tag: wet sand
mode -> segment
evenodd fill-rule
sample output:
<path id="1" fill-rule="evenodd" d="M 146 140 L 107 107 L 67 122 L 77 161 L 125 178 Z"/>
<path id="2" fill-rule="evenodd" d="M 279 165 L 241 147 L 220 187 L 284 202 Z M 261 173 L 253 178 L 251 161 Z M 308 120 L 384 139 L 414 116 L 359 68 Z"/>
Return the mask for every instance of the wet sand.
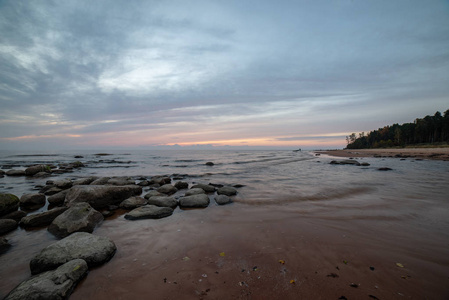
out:
<path id="1" fill-rule="evenodd" d="M 116 242 L 118 251 L 113 259 L 102 267 L 93 270 L 75 290 L 70 299 L 304 299 L 447 299 L 449 295 L 449 260 L 444 245 L 440 244 L 439 232 L 426 233 L 410 231 L 407 227 L 395 226 L 396 220 L 386 218 L 382 225 L 369 219 L 309 218 L 291 206 L 277 209 L 237 204 L 225 207 L 210 207 L 204 210 L 182 211 L 167 219 L 130 222 L 118 219 L 104 224 L 94 233 L 108 236 Z M 401 263 L 404 267 L 398 267 L 395 263 Z"/>
<path id="2" fill-rule="evenodd" d="M 320 154 L 325 154 L 338 157 L 374 157 L 378 156 L 383 157 L 408 157 L 412 158 L 425 159 L 440 160 L 449 161 L 449 147 L 445 148 L 411 148 L 377 149 L 352 149 L 338 150 L 318 151 L 314 151 L 315 153 Z"/>

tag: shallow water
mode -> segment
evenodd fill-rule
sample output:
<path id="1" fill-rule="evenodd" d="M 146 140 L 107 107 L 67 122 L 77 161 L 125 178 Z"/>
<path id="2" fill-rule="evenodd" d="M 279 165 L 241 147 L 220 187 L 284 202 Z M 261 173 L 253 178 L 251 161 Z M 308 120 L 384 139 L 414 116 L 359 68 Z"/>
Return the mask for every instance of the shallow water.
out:
<path id="1" fill-rule="evenodd" d="M 141 277 L 158 276 L 164 261 L 177 261 L 191 250 L 190 256 L 203 257 L 206 246 L 217 251 L 227 245 L 230 251 L 236 252 L 236 258 L 230 266 L 239 266 L 242 260 L 261 264 L 253 257 L 248 257 L 248 253 L 260 251 L 260 247 L 274 248 L 279 245 L 284 248 L 282 255 L 288 256 L 287 247 L 303 247 L 316 251 L 319 239 L 322 254 L 331 257 L 358 247 L 363 250 L 360 259 L 382 260 L 386 257 L 394 265 L 395 259 L 408 262 L 416 268 L 408 271 L 420 280 L 394 281 L 396 286 L 404 286 L 396 295 L 419 295 L 434 299 L 448 297 L 449 261 L 449 185 L 449 162 L 390 158 L 363 158 L 357 160 L 370 163 L 368 167 L 328 164 L 333 158 L 306 152 L 276 151 L 144 151 L 114 152 L 106 156 L 97 156 L 98 152 L 80 151 L 59 153 L 16 153 L 0 152 L 0 166 L 4 170 L 11 166 L 17 170 L 36 163 L 55 164 L 80 160 L 87 166 L 73 172 L 41 179 L 6 176 L 0 179 L 0 191 L 20 195 L 36 191 L 34 186 L 44 184 L 48 179 L 77 178 L 91 176 L 130 176 L 136 178 L 144 176 L 181 174 L 185 181 L 231 185 L 242 184 L 232 206 L 220 207 L 213 204 L 204 210 L 184 211 L 177 209 L 172 217 L 155 221 L 132 222 L 124 220 L 122 212 L 104 222 L 94 233 L 109 236 L 115 241 L 119 249 L 112 261 L 100 268 L 94 269 L 73 294 L 74 299 L 103 297 L 96 287 L 100 282 L 102 287 L 111 291 L 104 299 L 112 297 L 126 299 L 132 288 L 142 292 L 148 286 L 136 283 L 128 283 L 119 287 L 121 280 L 134 280 Z M 28 263 L 35 254 L 56 239 L 43 228 L 30 231 L 19 229 L 6 235 L 14 247 L 0 257 L 0 297 L 4 296 L 16 285 L 29 276 Z M 144 270 L 122 271 L 133 253 L 140 253 L 135 259 L 147 261 Z M 181 296 L 192 289 L 192 299 L 201 296 L 194 293 L 199 287 L 191 285 L 177 288 Z M 267 282 L 252 290 L 253 295 L 266 293 Z M 168 299 L 167 293 L 174 292 L 163 285 L 156 289 L 158 293 Z M 176 263 L 166 265 L 168 274 L 175 275 Z M 230 278 L 234 270 L 230 267 L 220 270 Z M 387 299 L 395 299 L 389 293 L 373 290 Z M 308 279 L 303 277 L 304 286 L 310 285 L 309 296 L 314 287 Z M 288 285 L 285 296 L 292 300 L 294 294 Z M 192 224 L 203 225 L 209 229 L 196 231 Z M 189 272 L 200 272 L 205 266 L 200 264 Z M 171 250 L 161 257 L 154 253 L 163 251 L 164 247 Z M 342 235 L 351 239 L 347 244 L 340 244 Z M 105 274 L 122 274 L 115 279 L 107 278 Z M 217 283 L 209 279 L 216 290 L 224 289 Z M 378 167 L 390 167 L 392 171 L 378 171 Z M 145 275 L 149 268 L 155 270 L 153 275 Z M 214 295 L 218 299 L 223 298 L 223 291 Z M 392 269 L 385 276 L 396 275 Z M 214 166 L 205 166 L 208 161 L 214 162 Z M 261 257 L 272 255 L 262 251 Z M 219 262 L 213 260 L 215 267 L 219 268 Z M 305 268 L 298 263 L 294 268 Z M 355 292 L 349 288 L 348 295 Z M 75 159 L 76 154 L 84 157 Z M 201 252 L 197 245 L 203 245 Z M 272 229 L 273 235 L 266 234 Z M 377 248 L 378 254 L 371 253 Z"/>

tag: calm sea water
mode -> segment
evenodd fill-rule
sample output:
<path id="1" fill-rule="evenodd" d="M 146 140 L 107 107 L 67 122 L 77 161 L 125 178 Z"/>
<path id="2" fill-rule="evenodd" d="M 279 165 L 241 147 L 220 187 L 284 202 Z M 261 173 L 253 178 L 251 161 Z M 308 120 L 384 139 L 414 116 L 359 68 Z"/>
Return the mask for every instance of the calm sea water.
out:
<path id="1" fill-rule="evenodd" d="M 404 239 L 402 252 L 432 266 L 440 266 L 442 275 L 449 269 L 448 251 L 449 237 L 449 162 L 441 161 L 388 158 L 359 158 L 359 162 L 368 162 L 370 166 L 362 167 L 347 165 L 331 165 L 330 161 L 336 159 L 325 155 L 317 156 L 312 152 L 272 151 L 129 151 L 111 152 L 106 156 L 98 156 L 98 152 L 88 151 L 48 153 L 0 152 L 0 168 L 5 171 L 9 169 L 23 169 L 34 164 L 57 164 L 80 161 L 87 166 L 67 173 L 44 178 L 13 177 L 5 176 L 0 179 L 0 192 L 21 196 L 26 193 L 37 192 L 36 186 L 43 185 L 48 180 L 68 178 L 73 179 L 90 176 L 131 176 L 138 182 L 140 177 L 149 177 L 157 175 L 170 175 L 191 183 L 212 183 L 228 185 L 241 184 L 233 206 L 237 215 L 240 207 L 248 209 L 294 213 L 300 218 L 309 219 L 315 224 L 325 224 L 349 233 L 364 230 L 383 243 L 386 236 L 391 240 Z M 5 236 L 13 243 L 13 248 L 0 257 L 0 278 L 11 276 L 11 280 L 0 285 L 0 296 L 4 296 L 14 286 L 29 276 L 27 266 L 29 260 L 37 251 L 56 240 L 45 229 L 25 230 L 19 228 Z M 378 171 L 379 167 L 390 167 L 392 171 Z M 107 222 L 122 222 L 123 216 L 119 216 L 120 220 L 111 220 Z M 423 246 L 421 251 L 415 247 L 418 243 Z M 205 162 L 213 162 L 214 166 L 207 166 Z M 430 259 L 428 253 L 439 259 Z M 177 195 L 183 195 L 181 190 Z"/>

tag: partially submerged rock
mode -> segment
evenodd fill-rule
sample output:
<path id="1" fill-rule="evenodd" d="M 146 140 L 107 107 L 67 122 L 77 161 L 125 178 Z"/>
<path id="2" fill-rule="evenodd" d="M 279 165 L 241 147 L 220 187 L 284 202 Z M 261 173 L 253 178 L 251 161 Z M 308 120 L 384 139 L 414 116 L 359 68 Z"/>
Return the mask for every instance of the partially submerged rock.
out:
<path id="1" fill-rule="evenodd" d="M 209 197 L 205 194 L 199 194 L 195 195 L 187 196 L 179 198 L 179 204 L 181 208 L 203 208 L 208 206 L 210 202 Z"/>
<path id="2" fill-rule="evenodd" d="M 219 205 L 223 205 L 227 204 L 232 203 L 232 199 L 229 196 L 225 195 L 216 195 L 214 199 L 215 199 L 215 202 Z"/>
<path id="3" fill-rule="evenodd" d="M 94 229 L 98 224 L 102 222 L 104 218 L 102 214 L 94 209 L 87 203 L 76 203 L 67 210 L 55 218 L 48 228 L 48 231 L 56 236 L 61 238 L 69 235 L 74 232 L 87 232 L 92 233 Z"/>
<path id="4" fill-rule="evenodd" d="M 217 194 L 221 195 L 232 196 L 237 194 L 237 190 L 232 187 L 226 186 L 224 187 L 222 187 L 217 190 Z"/>
<path id="5" fill-rule="evenodd" d="M 144 205 L 147 204 L 147 200 L 141 197 L 135 196 L 134 196 L 125 200 L 120 203 L 119 207 L 125 209 L 134 209 L 136 208 Z"/>
<path id="6" fill-rule="evenodd" d="M 73 181 L 73 186 L 78 185 L 87 185 L 91 184 L 94 181 L 98 179 L 98 177 L 94 176 L 90 176 L 92 177 L 82 178 L 78 179 Z"/>
<path id="7" fill-rule="evenodd" d="M 11 219 L 0 219 L 0 235 L 6 234 L 7 233 L 17 228 L 18 224 L 15 220 Z"/>
<path id="8" fill-rule="evenodd" d="M 158 192 L 159 191 L 153 190 L 151 190 L 146 194 L 144 196 L 145 199 L 149 199 L 150 197 L 157 196 L 167 196 L 163 194 Z"/>
<path id="9" fill-rule="evenodd" d="M 86 261 L 89 268 L 103 264 L 111 259 L 114 255 L 116 251 L 116 247 L 113 241 L 106 237 L 98 236 L 88 233 L 82 232 L 78 232 L 50 245 L 45 248 L 31 260 L 30 265 L 31 273 L 35 274 L 54 269 L 65 263 L 74 259 L 82 259 Z"/>
<path id="10" fill-rule="evenodd" d="M 8 170 L 6 173 L 7 176 L 24 176 L 26 175 L 25 170 L 21 170 L 11 169 L 12 170 Z"/>
<path id="11" fill-rule="evenodd" d="M 170 195 L 171 195 L 177 192 L 177 188 L 170 184 L 166 184 L 157 189 L 158 192 L 163 194 Z"/>
<path id="12" fill-rule="evenodd" d="M 211 185 L 203 184 L 197 184 L 193 186 L 192 185 L 191 189 L 195 188 L 199 188 L 203 189 L 206 193 L 214 193 L 215 191 L 215 187 Z"/>
<path id="13" fill-rule="evenodd" d="M 170 216 L 173 212 L 173 209 L 172 209 L 168 207 L 160 207 L 153 205 L 146 205 L 135 209 L 131 211 L 125 215 L 125 219 L 133 220 L 142 219 L 158 219 Z"/>
<path id="14" fill-rule="evenodd" d="M 103 178 L 99 178 L 90 183 L 90 185 L 103 185 L 107 184 L 107 182 L 112 178 L 108 177 L 101 177 Z"/>
<path id="15" fill-rule="evenodd" d="M 56 194 L 52 195 L 47 198 L 47 200 L 50 204 L 57 205 L 64 203 L 65 198 L 68 192 L 68 190 L 64 190 Z"/>
<path id="16" fill-rule="evenodd" d="M 18 197 L 12 194 L 10 194 L 0 193 L 0 216 L 5 215 L 12 212 L 17 210 L 19 206 L 20 201 Z"/>
<path id="17" fill-rule="evenodd" d="M 114 185 L 118 186 L 131 185 L 135 184 L 135 181 L 133 180 L 129 177 L 116 177 L 109 179 L 107 182 L 108 185 Z"/>
<path id="18" fill-rule="evenodd" d="M 124 200 L 132 196 L 139 196 L 142 192 L 142 188 L 136 185 L 120 186 L 113 186 L 83 185 L 79 185 L 71 188 L 67 194 L 65 198 L 65 205 L 70 206 L 74 204 L 74 203 L 85 202 L 89 203 L 93 208 L 97 209 L 105 207 L 114 204 L 118 205 Z"/>
<path id="19" fill-rule="evenodd" d="M 201 188 L 193 188 L 191 189 L 187 191 L 186 190 L 185 196 L 189 196 L 201 194 L 206 194 L 206 192 Z"/>
<path id="20" fill-rule="evenodd" d="M 35 165 L 30 167 L 29 167 L 25 170 L 25 174 L 28 176 L 32 176 L 40 172 L 45 172 L 49 173 L 51 172 L 51 168 L 49 166 L 45 165 Z"/>
<path id="21" fill-rule="evenodd" d="M 45 204 L 46 198 L 44 194 L 38 193 L 32 193 L 30 194 L 24 194 L 20 199 L 20 206 L 23 207 L 38 206 L 42 206 Z"/>
<path id="22" fill-rule="evenodd" d="M 181 181 L 179 181 L 175 183 L 175 187 L 179 190 L 182 189 L 187 189 L 189 185 L 187 182 Z"/>
<path id="23" fill-rule="evenodd" d="M 21 219 L 19 224 L 24 227 L 35 227 L 46 226 L 52 223 L 54 219 L 64 212 L 69 208 L 65 207 L 59 207 L 47 211 L 39 213 L 26 216 Z"/>
<path id="24" fill-rule="evenodd" d="M 26 212 L 21 210 L 18 210 L 7 214 L 0 217 L 0 219 L 12 219 L 18 222 L 24 217 L 28 214 Z"/>
<path id="25" fill-rule="evenodd" d="M 172 197 L 166 196 L 152 196 L 154 197 L 150 197 L 147 202 L 148 204 L 157 206 L 162 207 L 168 207 L 175 208 L 178 204 L 177 200 Z"/>
<path id="26" fill-rule="evenodd" d="M 56 270 L 50 271 L 34 276 L 27 280 L 21 283 L 6 296 L 5 300 L 39 299 L 53 300 L 67 299 L 77 284 L 83 277 L 87 275 L 88 267 L 86 261 L 79 259 L 74 259 L 58 267 Z"/>
<path id="27" fill-rule="evenodd" d="M 331 161 L 330 164 L 347 165 L 353 165 L 360 166 L 360 163 L 358 161 L 349 159 L 348 160 L 334 161 L 336 160 Z"/>

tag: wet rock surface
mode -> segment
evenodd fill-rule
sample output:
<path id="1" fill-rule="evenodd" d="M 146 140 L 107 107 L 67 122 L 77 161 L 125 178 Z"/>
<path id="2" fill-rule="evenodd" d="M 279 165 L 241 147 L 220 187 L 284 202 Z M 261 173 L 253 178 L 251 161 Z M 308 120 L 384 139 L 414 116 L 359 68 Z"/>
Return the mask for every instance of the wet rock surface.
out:
<path id="1" fill-rule="evenodd" d="M 131 220 L 148 219 L 158 219 L 162 218 L 167 217 L 173 214 L 173 209 L 172 209 L 168 207 L 160 207 L 153 205 L 147 205 L 140 207 L 133 210 L 125 215 L 125 219 Z"/>
<path id="2" fill-rule="evenodd" d="M 54 219 L 64 212 L 69 208 L 65 207 L 58 207 L 44 212 L 43 212 L 23 217 L 20 221 L 20 226 L 27 227 L 35 227 L 46 226 L 52 223 Z"/>
<path id="3" fill-rule="evenodd" d="M 209 197 L 205 194 L 199 194 L 195 195 L 187 196 L 179 198 L 179 204 L 181 208 L 204 208 L 208 206 L 210 202 Z"/>

